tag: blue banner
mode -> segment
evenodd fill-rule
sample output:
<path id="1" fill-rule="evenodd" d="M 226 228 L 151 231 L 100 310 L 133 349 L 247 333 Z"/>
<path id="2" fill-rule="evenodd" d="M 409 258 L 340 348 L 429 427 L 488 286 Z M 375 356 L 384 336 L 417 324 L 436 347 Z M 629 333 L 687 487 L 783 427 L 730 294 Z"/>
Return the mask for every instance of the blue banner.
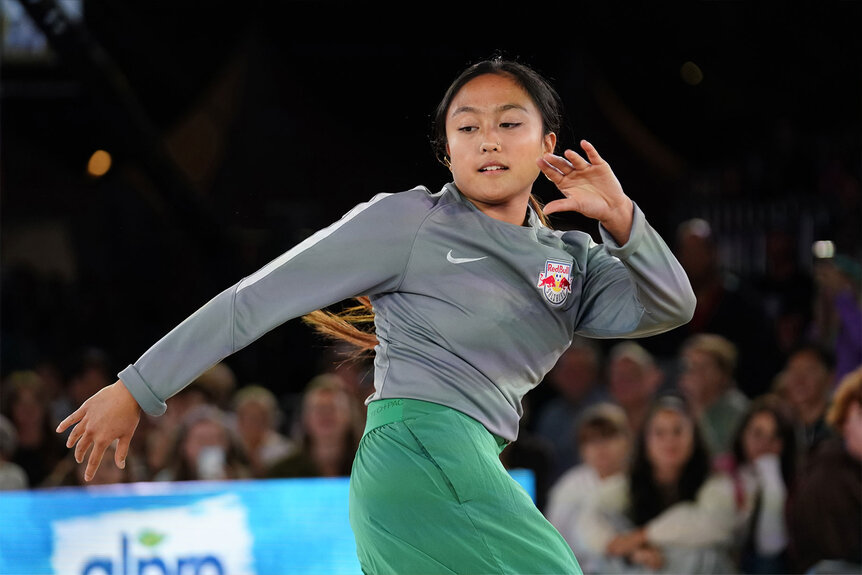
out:
<path id="1" fill-rule="evenodd" d="M 220 482 L 159 482 L 0 493 L 0 574 L 129 575 L 231 575 L 288 573 L 295 574 L 361 574 L 348 519 L 348 479 L 288 479 Z M 533 496 L 535 482 L 530 471 L 514 470 L 510 474 Z"/>

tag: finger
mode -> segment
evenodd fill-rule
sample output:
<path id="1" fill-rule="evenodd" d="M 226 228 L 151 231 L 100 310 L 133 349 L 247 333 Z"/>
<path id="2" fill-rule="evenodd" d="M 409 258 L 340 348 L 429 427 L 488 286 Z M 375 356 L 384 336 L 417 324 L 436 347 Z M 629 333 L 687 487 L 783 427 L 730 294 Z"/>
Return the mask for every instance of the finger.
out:
<path id="1" fill-rule="evenodd" d="M 543 158 L 540 157 L 537 161 L 537 164 L 547 179 L 554 183 L 555 185 L 560 183 L 564 179 L 565 175 Z"/>
<path id="2" fill-rule="evenodd" d="M 586 153 L 590 163 L 594 165 L 604 163 L 604 161 L 595 148 L 592 144 L 585 140 L 581 140 L 581 146 Z"/>
<path id="3" fill-rule="evenodd" d="M 60 423 L 56 429 L 56 433 L 63 433 L 68 427 L 77 422 L 83 417 L 83 412 L 80 408 L 71 414 Z"/>
<path id="4" fill-rule="evenodd" d="M 572 172 L 575 168 L 571 162 L 565 158 L 557 155 L 548 153 L 543 156 L 544 161 L 546 162 L 564 175 Z"/>
<path id="5" fill-rule="evenodd" d="M 107 448 L 107 444 L 94 444 L 88 460 L 88 464 L 84 474 L 85 481 L 90 481 L 94 476 L 100 465 L 104 455 L 104 453 Z"/>
<path id="6" fill-rule="evenodd" d="M 564 150 L 564 155 L 575 169 L 581 170 L 591 166 L 591 164 L 579 154 L 575 151 L 570 149 Z"/>
<path id="7" fill-rule="evenodd" d="M 579 203 L 575 200 L 569 197 L 555 200 L 548 202 L 543 208 L 543 212 L 546 216 L 554 213 L 571 211 L 580 212 Z"/>
<path id="8" fill-rule="evenodd" d="M 84 459 L 86 453 L 92 444 L 92 442 L 88 439 L 86 439 L 86 434 L 77 444 L 74 451 L 74 455 L 75 459 L 78 463 L 82 463 Z"/>
<path id="9" fill-rule="evenodd" d="M 86 430 L 86 426 L 83 422 L 79 422 L 72 430 L 69 435 L 66 442 L 66 447 L 70 448 L 79 440 Z"/>
<path id="10" fill-rule="evenodd" d="M 128 437 L 120 438 L 115 453 L 115 463 L 119 469 L 125 469 L 126 458 L 129 451 L 130 446 L 131 436 Z"/>

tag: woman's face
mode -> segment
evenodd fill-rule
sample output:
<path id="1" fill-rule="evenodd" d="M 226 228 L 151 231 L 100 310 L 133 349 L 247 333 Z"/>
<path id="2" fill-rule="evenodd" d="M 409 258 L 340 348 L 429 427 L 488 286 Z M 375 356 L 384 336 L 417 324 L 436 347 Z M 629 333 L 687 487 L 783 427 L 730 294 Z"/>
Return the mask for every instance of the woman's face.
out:
<path id="1" fill-rule="evenodd" d="M 672 410 L 660 410 L 651 418 L 646 428 L 646 456 L 655 469 L 663 474 L 679 474 L 693 453 L 694 447 L 694 432 L 692 420 L 680 413 Z"/>
<path id="2" fill-rule="evenodd" d="M 779 436 L 777 423 L 774 416 L 765 410 L 751 417 L 743 431 L 742 444 L 746 461 L 753 461 L 761 456 L 769 454 L 780 455 L 783 448 L 783 442 Z"/>
<path id="3" fill-rule="evenodd" d="M 307 433 L 315 439 L 329 439 L 342 438 L 351 425 L 351 415 L 349 399 L 346 393 L 329 390 L 319 390 L 314 392 L 306 399 L 304 407 L 303 420 Z"/>
<path id="4" fill-rule="evenodd" d="M 447 113 L 446 124 L 447 148 L 455 184 L 464 195 L 480 208 L 527 200 L 540 170 L 536 162 L 544 153 L 552 152 L 556 141 L 556 134 L 544 135 L 541 114 L 529 95 L 510 77 L 491 74 L 486 74 L 473 79 L 463 86 L 453 99 Z"/>
<path id="5" fill-rule="evenodd" d="M 226 431 L 223 426 L 214 421 L 204 419 L 193 424 L 188 431 L 183 446 L 185 456 L 189 462 L 196 462 L 200 454 L 201 450 L 207 447 L 220 447 L 226 452 L 229 447 L 229 439 Z"/>
<path id="6" fill-rule="evenodd" d="M 266 406 L 259 402 L 255 401 L 248 401 L 237 407 L 236 412 L 236 417 L 237 429 L 240 435 L 247 440 L 256 440 L 265 436 L 272 427 L 270 413 Z"/>

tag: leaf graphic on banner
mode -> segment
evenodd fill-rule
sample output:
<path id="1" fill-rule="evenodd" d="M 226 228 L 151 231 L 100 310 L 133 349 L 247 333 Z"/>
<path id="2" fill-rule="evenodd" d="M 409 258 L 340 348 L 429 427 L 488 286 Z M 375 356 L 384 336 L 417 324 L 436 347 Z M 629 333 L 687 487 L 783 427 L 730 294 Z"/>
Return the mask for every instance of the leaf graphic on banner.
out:
<path id="1" fill-rule="evenodd" d="M 147 547 L 155 547 L 164 540 L 165 536 L 152 530 L 147 530 L 140 533 L 138 538 L 139 542 L 143 545 Z"/>

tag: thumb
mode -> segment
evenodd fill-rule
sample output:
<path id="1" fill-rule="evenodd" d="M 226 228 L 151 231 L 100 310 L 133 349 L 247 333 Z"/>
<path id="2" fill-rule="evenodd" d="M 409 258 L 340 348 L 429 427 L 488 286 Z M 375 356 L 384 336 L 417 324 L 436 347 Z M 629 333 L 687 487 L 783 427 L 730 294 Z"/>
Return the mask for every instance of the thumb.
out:
<path id="1" fill-rule="evenodd" d="M 553 200 L 544 205 L 543 212 L 546 216 L 554 213 L 568 211 L 575 211 L 580 212 L 578 202 L 570 197 Z"/>

